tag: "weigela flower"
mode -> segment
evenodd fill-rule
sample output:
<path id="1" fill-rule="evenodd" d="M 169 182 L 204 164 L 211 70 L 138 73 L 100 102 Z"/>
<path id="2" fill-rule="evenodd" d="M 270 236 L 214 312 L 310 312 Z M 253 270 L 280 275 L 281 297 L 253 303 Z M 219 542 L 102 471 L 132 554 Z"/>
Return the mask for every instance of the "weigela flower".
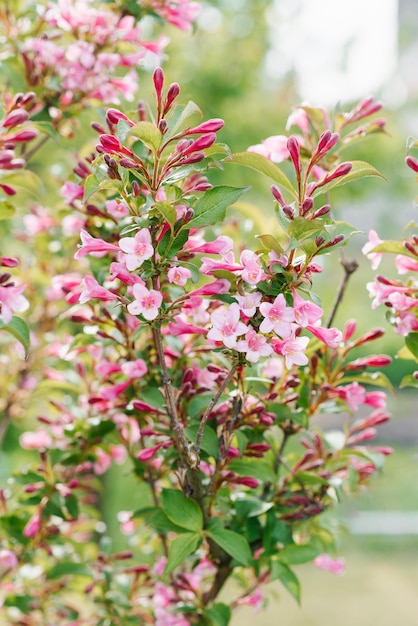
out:
<path id="1" fill-rule="evenodd" d="M 371 252 L 374 248 L 382 242 L 375 230 L 369 230 L 369 240 L 362 248 L 362 252 L 371 262 L 371 266 L 373 270 L 377 269 L 379 267 L 381 260 L 383 256 L 383 253 Z"/>
<path id="2" fill-rule="evenodd" d="M 263 335 L 259 334 L 253 329 L 249 329 L 244 340 L 238 341 L 235 348 L 240 352 L 245 352 L 246 358 L 249 361 L 255 363 L 259 361 L 260 357 L 265 357 L 272 354 L 273 350 Z"/>
<path id="3" fill-rule="evenodd" d="M 298 365 L 302 366 L 308 363 L 308 358 L 304 353 L 305 350 L 309 341 L 309 337 L 293 337 L 295 336 L 282 340 L 275 338 L 271 339 L 271 344 L 273 347 L 274 352 L 284 357 L 286 366 L 289 370 L 294 365 Z"/>
<path id="4" fill-rule="evenodd" d="M 130 314 L 135 315 L 142 315 L 146 320 L 150 321 L 154 319 L 158 316 L 163 297 L 161 293 L 153 289 L 149 290 L 142 284 L 136 283 L 138 284 L 133 285 L 132 290 L 135 300 L 128 305 L 127 308 Z"/>
<path id="5" fill-rule="evenodd" d="M 22 294 L 26 285 L 16 286 L 9 285 L 11 286 L 0 286 L 0 304 L 1 308 L 0 313 L 0 317 L 5 324 L 8 324 L 12 318 L 13 312 L 19 313 L 23 312 L 29 308 L 29 302 Z"/>
<path id="6" fill-rule="evenodd" d="M 151 236 L 148 229 L 140 229 L 135 235 L 135 237 L 124 237 L 119 240 L 119 247 L 125 254 L 125 260 L 127 269 L 133 271 L 141 266 L 145 260 L 151 258 L 154 252 L 151 242 Z"/>
<path id="7" fill-rule="evenodd" d="M 272 303 L 264 302 L 260 305 L 260 310 L 265 319 L 262 322 L 260 326 L 260 331 L 263 333 L 268 333 L 273 331 L 282 337 L 290 337 L 292 330 L 291 324 L 295 319 L 294 311 L 292 307 L 287 307 L 283 294 L 279 294 Z"/>
<path id="8" fill-rule="evenodd" d="M 207 334 L 207 338 L 212 341 L 225 343 L 223 344 L 229 348 L 236 348 L 238 337 L 247 333 L 249 329 L 240 319 L 240 311 L 239 306 L 236 302 L 227 307 L 222 307 L 213 313 L 212 312 L 211 319 L 212 327 Z"/>

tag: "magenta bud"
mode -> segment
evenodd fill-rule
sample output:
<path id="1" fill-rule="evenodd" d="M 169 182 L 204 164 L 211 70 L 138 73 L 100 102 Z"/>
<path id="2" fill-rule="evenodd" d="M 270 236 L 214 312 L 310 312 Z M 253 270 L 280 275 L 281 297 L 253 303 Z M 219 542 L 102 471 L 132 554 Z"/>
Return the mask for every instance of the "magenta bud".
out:
<path id="1" fill-rule="evenodd" d="M 132 193 L 134 197 L 138 197 L 140 193 L 140 187 L 139 183 L 135 180 L 134 180 L 131 185 Z"/>
<path id="2" fill-rule="evenodd" d="M 123 167 L 130 169 L 137 169 L 138 167 L 138 165 L 134 160 L 127 157 L 122 157 L 119 162 L 119 164 Z"/>
<path id="3" fill-rule="evenodd" d="M 407 156 L 405 160 L 406 165 L 415 172 L 417 172 L 418 174 L 418 160 L 411 156 Z"/>
<path id="4" fill-rule="evenodd" d="M 9 257 L 0 257 L 0 265 L 6 267 L 15 267 L 19 265 L 19 260 L 15 258 Z"/>
<path id="5" fill-rule="evenodd" d="M 183 383 L 190 382 L 194 379 L 194 372 L 192 368 L 188 368 L 185 372 L 183 378 Z"/>
<path id="6" fill-rule="evenodd" d="M 107 110 L 106 114 L 106 118 L 108 122 L 108 123 L 116 125 L 120 120 L 123 120 L 127 122 L 131 127 L 135 125 L 125 114 L 118 110 L 113 108 L 111 108 Z"/>
<path id="7" fill-rule="evenodd" d="M 351 171 L 352 167 L 352 163 L 348 162 L 347 162 L 340 164 L 335 170 L 331 172 L 326 176 L 327 182 L 346 175 Z"/>
<path id="8" fill-rule="evenodd" d="M 121 149 L 121 146 L 119 141 L 115 136 L 108 134 L 102 134 L 100 137 L 100 142 L 104 149 L 108 151 L 118 151 L 118 153 Z"/>
<path id="9" fill-rule="evenodd" d="M 100 134 L 105 134 L 106 132 L 105 128 L 99 123 L 97 122 L 92 122 L 91 124 L 91 128 Z"/>
<path id="10" fill-rule="evenodd" d="M 271 191 L 273 196 L 275 199 L 282 207 L 286 205 L 286 204 L 280 190 L 276 185 L 272 185 L 271 187 Z"/>
<path id="11" fill-rule="evenodd" d="M 294 165 L 296 171 L 299 175 L 301 169 L 300 160 L 300 147 L 296 137 L 292 136 L 288 138 L 287 146 L 288 150 Z"/>
<path id="12" fill-rule="evenodd" d="M 164 75 L 163 70 L 159 67 L 157 67 L 154 72 L 153 76 L 153 80 L 157 98 L 158 101 L 160 101 L 164 82 Z"/>
<path id="13" fill-rule="evenodd" d="M 10 186 L 3 183 L 0 183 L 0 187 L 8 196 L 12 196 L 16 194 L 16 190 Z"/>
<path id="14" fill-rule="evenodd" d="M 161 119 L 158 125 L 158 128 L 163 135 L 167 130 L 168 126 L 168 124 L 165 118 Z"/>
<path id="15" fill-rule="evenodd" d="M 28 119 L 29 115 L 25 109 L 17 109 L 12 111 L 7 115 L 2 124 L 3 127 L 8 128 L 16 126 L 24 122 Z"/>
<path id="16" fill-rule="evenodd" d="M 207 133 L 216 132 L 221 129 L 224 125 L 224 120 L 217 118 L 213 118 L 187 131 L 185 134 L 189 135 L 192 134 L 202 134 Z"/>
<path id="17" fill-rule="evenodd" d="M 294 218 L 294 212 L 293 208 L 289 205 L 285 204 L 282 209 L 283 213 L 288 219 L 293 220 Z"/>
<path id="18" fill-rule="evenodd" d="M 172 83 L 169 88 L 167 94 L 164 104 L 164 106 L 163 115 L 164 115 L 168 112 L 172 105 L 175 99 L 176 99 L 180 92 L 180 86 L 176 83 Z"/>
<path id="19" fill-rule="evenodd" d="M 303 216 L 307 214 L 312 208 L 314 204 L 312 198 L 308 197 L 306 197 L 302 205 L 300 213 L 302 217 Z"/>
<path id="20" fill-rule="evenodd" d="M 313 213 L 313 218 L 315 219 L 319 217 L 323 216 L 329 213 L 331 209 L 331 206 L 329 205 L 323 205 L 323 206 Z"/>
<path id="21" fill-rule="evenodd" d="M 35 129 L 24 129 L 20 131 L 9 137 L 10 142 L 11 141 L 18 142 L 26 142 L 31 140 L 38 136 L 38 131 Z"/>
<path id="22" fill-rule="evenodd" d="M 191 164 L 196 163 L 202 161 L 205 157 L 205 153 L 203 152 L 198 152 L 193 154 L 187 158 L 181 161 L 181 165 L 187 164 Z"/>
<path id="23" fill-rule="evenodd" d="M 188 155 L 195 152 L 205 149 L 213 145 L 216 140 L 216 133 L 209 133 L 200 137 L 196 140 L 191 143 L 183 152 L 184 155 Z"/>

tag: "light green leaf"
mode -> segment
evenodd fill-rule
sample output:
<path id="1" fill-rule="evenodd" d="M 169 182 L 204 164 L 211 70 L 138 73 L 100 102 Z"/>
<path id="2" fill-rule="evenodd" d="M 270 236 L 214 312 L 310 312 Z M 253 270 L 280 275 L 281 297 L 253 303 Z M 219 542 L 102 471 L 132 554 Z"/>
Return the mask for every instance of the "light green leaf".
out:
<path id="1" fill-rule="evenodd" d="M 135 511 L 133 515 L 134 518 L 139 517 L 144 519 L 148 525 L 156 530 L 160 533 L 174 532 L 179 533 L 183 533 L 183 528 L 173 523 L 161 509 L 156 507 L 147 507 Z"/>
<path id="2" fill-rule="evenodd" d="M 184 127 L 187 121 L 192 117 L 197 115 L 202 118 L 202 112 L 200 108 L 193 101 L 189 101 L 185 106 L 179 106 L 175 109 L 173 118 L 170 121 L 170 136 L 175 135 L 178 131 Z"/>
<path id="3" fill-rule="evenodd" d="M 253 458 L 245 458 L 241 459 L 235 459 L 228 465 L 228 469 L 240 475 L 249 476 L 253 477 L 263 482 L 274 482 L 275 478 L 274 472 L 269 463 L 263 459 Z"/>
<path id="4" fill-rule="evenodd" d="M 231 162 L 251 168 L 267 176 L 290 193 L 293 199 L 296 199 L 296 194 L 291 182 L 290 181 L 280 168 L 271 161 L 262 155 L 254 152 L 243 152 L 239 153 L 236 153 L 232 155 L 231 159 L 227 159 L 225 162 L 231 161 Z"/>
<path id="5" fill-rule="evenodd" d="M 172 522 L 185 529 L 198 532 L 203 528 L 203 515 L 199 506 L 195 501 L 188 498 L 180 491 L 175 489 L 163 489 L 162 494 L 162 506 L 163 510 L 167 516 Z"/>
<path id="6" fill-rule="evenodd" d="M 215 520 L 212 520 L 207 530 L 208 536 L 228 554 L 244 566 L 248 566 L 251 562 L 252 556 L 249 544 L 245 537 L 233 531 L 224 528 L 219 519 Z"/>
<path id="7" fill-rule="evenodd" d="M 201 539 L 200 535 L 193 533 L 185 533 L 180 535 L 171 543 L 167 563 L 164 572 L 169 573 L 173 571 L 177 567 L 182 564 L 186 557 L 193 553 L 197 548 Z"/>
<path id="8" fill-rule="evenodd" d="M 270 250 L 274 250 L 278 255 L 282 254 L 284 251 L 282 247 L 275 237 L 273 235 L 267 234 L 263 234 L 265 235 L 257 235 L 256 238 L 260 240 L 265 248 L 270 251 Z"/>
<path id="9" fill-rule="evenodd" d="M 366 162 L 360 161 L 351 161 L 353 167 L 347 175 L 335 179 L 314 191 L 311 197 L 316 197 L 331 190 L 361 178 L 373 176 L 379 177 L 385 179 L 385 177 L 375 168 Z"/>
<path id="10" fill-rule="evenodd" d="M 407 250 L 402 242 L 398 241 L 387 240 L 380 243 L 373 248 L 370 252 L 376 252 L 387 253 L 406 256 L 412 258 L 416 261 L 417 257 L 412 253 Z"/>
<path id="11" fill-rule="evenodd" d="M 412 353 L 416 360 L 418 360 L 418 332 L 410 332 L 405 338 L 405 343 L 410 352 Z"/>
<path id="12" fill-rule="evenodd" d="M 42 180 L 33 172 L 29 170 L 20 170 L 17 172 L 10 173 L 1 177 L 1 183 L 4 184 L 9 185 L 14 188 L 21 189 L 28 192 L 32 195 L 39 199 L 39 198 L 45 194 L 44 186 Z"/>
<path id="13" fill-rule="evenodd" d="M 168 223 L 172 228 L 177 220 L 177 215 L 175 210 L 173 206 L 168 202 L 164 201 L 160 201 L 155 204 L 155 207 L 158 211 Z"/>
<path id="14" fill-rule="evenodd" d="M 284 563 L 280 562 L 279 557 L 273 557 L 271 560 L 271 577 L 269 581 L 280 580 L 285 587 L 297 601 L 300 605 L 300 584 L 298 579 L 292 570 Z"/>
<path id="15" fill-rule="evenodd" d="M 300 545 L 294 544 L 287 546 L 279 553 L 278 558 L 282 561 L 289 565 L 293 565 L 300 564 L 312 561 L 317 557 L 320 552 L 320 549 L 312 543 L 308 543 Z"/>
<path id="16" fill-rule="evenodd" d="M 238 491 L 233 498 L 237 518 L 240 520 L 244 520 L 253 517 L 257 517 L 265 513 L 275 505 L 271 502 L 265 502 L 255 497 Z"/>
<path id="17" fill-rule="evenodd" d="M 226 605 L 222 603 L 216 603 L 210 608 L 205 610 L 204 615 L 208 617 L 212 626 L 226 626 L 230 623 L 231 615 L 231 609 Z"/>
<path id="18" fill-rule="evenodd" d="M 344 376 L 343 383 L 356 381 L 362 384 L 368 384 L 377 386 L 385 388 L 393 392 L 394 389 L 392 384 L 386 375 L 381 372 L 362 372 L 345 377 Z"/>
<path id="19" fill-rule="evenodd" d="M 206 426 L 201 443 L 201 449 L 208 454 L 216 459 L 218 458 L 219 452 L 219 446 L 217 434 L 215 432 L 210 426 Z M 185 428 L 184 432 L 190 441 L 196 442 L 197 433 L 200 426 L 196 425 Z"/>
<path id="20" fill-rule="evenodd" d="M 30 343 L 30 333 L 29 328 L 26 322 L 21 318 L 14 316 L 12 316 L 11 320 L 6 324 L 0 319 L 0 329 L 4 330 L 12 335 L 21 343 L 25 350 L 25 356 L 29 355 L 28 354 Z"/>
<path id="21" fill-rule="evenodd" d="M 83 202 L 86 202 L 93 194 L 97 192 L 105 189 L 113 191 L 120 192 L 123 188 L 123 182 L 120 180 L 107 178 L 102 180 L 98 178 L 97 174 L 93 173 L 86 178 L 84 185 L 84 191 Z"/>
<path id="22" fill-rule="evenodd" d="M 161 133 L 154 123 L 147 121 L 141 121 L 129 130 L 128 136 L 132 136 L 136 138 L 153 151 L 157 151 L 161 144 L 162 139 L 162 135 Z"/>
<path id="23" fill-rule="evenodd" d="M 0 220 L 9 219 L 15 214 L 16 210 L 12 203 L 6 200 L 0 200 Z M 0 181 L 1 183 L 1 178 Z"/>
<path id="24" fill-rule="evenodd" d="M 307 237 L 311 236 L 315 233 L 319 233 L 325 230 L 325 227 L 322 221 L 313 219 L 312 220 L 308 220 L 302 217 L 297 217 L 289 223 L 288 228 L 288 232 L 292 237 L 298 241 Z"/>
<path id="25" fill-rule="evenodd" d="M 194 217 L 188 223 L 185 228 L 189 229 L 194 228 L 200 228 L 213 225 L 224 220 L 226 213 L 226 208 L 235 202 L 247 188 L 238 188 L 226 186 L 219 186 L 208 190 L 197 202 L 194 208 Z"/>
<path id="26" fill-rule="evenodd" d="M 413 387 L 418 388 L 418 379 L 413 375 L 406 375 L 401 381 L 399 386 L 400 388 Z"/>

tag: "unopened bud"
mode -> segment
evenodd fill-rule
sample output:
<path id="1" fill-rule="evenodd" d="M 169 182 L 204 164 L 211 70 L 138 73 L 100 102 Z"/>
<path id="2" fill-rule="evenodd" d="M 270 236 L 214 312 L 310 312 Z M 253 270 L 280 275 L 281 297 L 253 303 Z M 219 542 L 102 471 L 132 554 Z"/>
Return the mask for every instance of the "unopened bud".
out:
<path id="1" fill-rule="evenodd" d="M 221 129 L 224 125 L 224 120 L 217 118 L 213 118 L 187 131 L 185 134 L 189 135 L 192 134 L 200 134 L 216 132 Z"/>
<path id="2" fill-rule="evenodd" d="M 39 132 L 35 129 L 24 129 L 20 131 L 9 137 L 10 142 L 11 141 L 18 142 L 26 142 L 31 140 L 38 136 Z"/>
<path id="3" fill-rule="evenodd" d="M 176 83 L 172 83 L 169 88 L 167 94 L 164 104 L 163 115 L 165 115 L 170 109 L 175 99 L 176 99 L 180 92 L 180 86 Z"/>
<path id="4" fill-rule="evenodd" d="M 283 213 L 288 219 L 293 220 L 294 218 L 294 209 L 289 205 L 285 204 L 282 209 Z"/>
<path id="5" fill-rule="evenodd" d="M 300 157 L 300 147 L 296 137 L 292 136 L 288 138 L 287 147 L 295 168 L 297 175 L 299 176 L 301 170 Z"/>
<path id="6" fill-rule="evenodd" d="M 200 137 L 196 140 L 191 143 L 184 151 L 183 149 L 183 154 L 186 155 L 208 148 L 213 145 L 216 140 L 216 133 L 209 133 Z"/>
<path id="7" fill-rule="evenodd" d="M 128 169 L 137 169 L 138 167 L 138 165 L 134 160 L 127 157 L 122 157 L 119 162 L 120 165 Z"/>
<path id="8" fill-rule="evenodd" d="M 26 121 L 29 117 L 27 111 L 24 109 L 15 109 L 8 114 L 1 125 L 5 128 L 8 128 L 16 126 Z"/>
<path id="9" fill-rule="evenodd" d="M 301 216 L 303 216 L 313 208 L 314 203 L 312 199 L 313 198 L 307 197 L 304 201 L 301 208 L 300 213 Z"/>
<path id="10" fill-rule="evenodd" d="M 313 218 L 315 219 L 319 217 L 321 217 L 328 214 L 330 212 L 331 208 L 331 206 L 329 205 L 323 205 L 322 207 L 317 210 L 313 213 Z"/>
<path id="11" fill-rule="evenodd" d="M 140 193 L 140 187 L 139 183 L 135 180 L 133 182 L 132 180 L 131 191 L 132 189 L 132 194 L 134 197 L 138 197 Z"/>
<path id="12" fill-rule="evenodd" d="M 157 67 L 154 72 L 153 75 L 153 79 L 155 91 L 156 91 L 157 101 L 161 101 L 161 95 L 163 87 L 164 81 L 164 75 L 163 70 L 159 67 Z"/>
<path id="13" fill-rule="evenodd" d="M 168 126 L 166 119 L 162 118 L 164 119 L 161 119 L 158 125 L 158 128 L 162 134 L 165 134 L 167 130 Z"/>
<path id="14" fill-rule="evenodd" d="M 111 124 L 116 125 L 121 120 L 126 121 L 131 127 L 135 125 L 125 114 L 118 110 L 113 108 L 111 108 L 107 110 L 106 115 L 107 122 Z"/>
<path id="15" fill-rule="evenodd" d="M 415 172 L 417 172 L 418 174 L 418 160 L 415 158 L 411 156 L 407 156 L 405 160 L 406 165 Z"/>
<path id="16" fill-rule="evenodd" d="M 147 113 L 146 106 L 144 101 L 140 100 L 138 103 L 137 107 L 138 115 L 140 121 L 146 121 L 147 117 Z"/>
<path id="17" fill-rule="evenodd" d="M 271 185 L 271 190 L 272 194 L 275 199 L 280 205 L 280 206 L 284 207 L 286 204 L 280 190 L 276 185 Z"/>

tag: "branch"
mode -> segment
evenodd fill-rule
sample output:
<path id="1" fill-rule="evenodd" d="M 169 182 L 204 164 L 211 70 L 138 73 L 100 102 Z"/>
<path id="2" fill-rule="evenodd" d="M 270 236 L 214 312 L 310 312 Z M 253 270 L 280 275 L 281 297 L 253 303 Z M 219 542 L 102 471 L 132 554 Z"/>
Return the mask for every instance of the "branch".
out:
<path id="1" fill-rule="evenodd" d="M 334 320 L 338 309 L 344 297 L 348 284 L 351 275 L 357 270 L 359 266 L 358 262 L 354 259 L 350 261 L 346 260 L 343 255 L 341 259 L 341 264 L 344 270 L 344 275 L 339 288 L 333 307 L 326 325 L 329 328 L 332 324 Z"/>

